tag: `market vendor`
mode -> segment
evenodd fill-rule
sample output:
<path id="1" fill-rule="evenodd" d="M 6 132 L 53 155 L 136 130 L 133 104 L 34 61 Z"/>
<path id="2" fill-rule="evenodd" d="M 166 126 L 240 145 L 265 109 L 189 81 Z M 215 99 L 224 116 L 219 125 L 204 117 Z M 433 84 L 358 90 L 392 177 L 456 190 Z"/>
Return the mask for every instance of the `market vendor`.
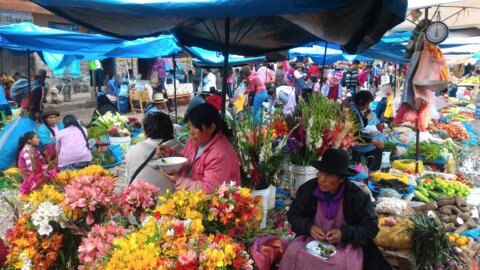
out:
<path id="1" fill-rule="evenodd" d="M 159 145 L 172 139 L 173 139 L 173 124 L 168 115 L 159 111 L 147 113 L 143 120 L 144 133 L 146 140 L 136 144 L 129 149 L 125 156 L 126 162 L 126 174 L 129 181 L 133 180 L 134 181 L 141 180 L 154 185 L 159 188 L 162 195 L 166 192 L 167 189 L 173 190 L 174 187 L 171 181 L 167 180 L 164 176 L 159 174 L 157 170 L 149 166 L 141 166 L 149 156 L 152 151 Z M 158 93 L 154 96 L 161 95 L 161 94 Z M 135 179 L 131 178 L 135 175 Z"/>
<path id="2" fill-rule="evenodd" d="M 379 270 L 391 268 L 373 241 L 378 232 L 378 221 L 370 197 L 354 184 L 348 181 L 346 177 L 357 174 L 348 168 L 349 156 L 344 150 L 330 148 L 325 151 L 320 161 L 312 161 L 311 165 L 318 170 L 317 178 L 310 180 L 299 187 L 295 198 L 287 214 L 288 220 L 297 237 L 289 244 L 280 264 L 280 270 L 305 269 L 372 269 Z M 327 242 L 335 246 L 336 254 L 327 260 L 313 255 L 304 247 L 313 240 Z"/>
<path id="3" fill-rule="evenodd" d="M 377 171 L 380 169 L 381 165 L 385 136 L 381 133 L 374 135 L 365 131 L 365 127 L 367 127 L 370 116 L 372 112 L 369 107 L 374 98 L 372 94 L 368 91 L 359 91 L 353 98 L 353 103 L 350 108 L 356 115 L 356 121 L 360 128 L 360 135 L 362 142 L 360 143 L 366 143 L 366 145 L 358 145 L 353 147 L 352 158 L 354 161 L 359 162 L 362 160 L 362 154 L 365 159 L 368 168 L 372 171 Z"/>
<path id="4" fill-rule="evenodd" d="M 40 149 L 43 155 L 49 160 L 55 159 L 56 155 L 55 142 L 56 144 L 56 135 L 59 131 L 63 129 L 64 127 L 63 123 L 58 123 L 58 118 L 61 114 L 52 107 L 50 106 L 45 108 L 42 114 L 43 123 L 37 129 L 37 134 L 40 140 Z"/>
<path id="5" fill-rule="evenodd" d="M 91 122 L 94 122 L 99 116 L 103 116 L 108 112 L 112 112 L 110 113 L 115 114 L 118 112 L 117 108 L 106 95 L 99 95 L 97 98 L 97 107 L 92 117 Z"/>
<path id="6" fill-rule="evenodd" d="M 240 184 L 240 166 L 236 153 L 228 139 L 232 135 L 226 124 L 221 118 L 216 108 L 209 104 L 204 103 L 193 108 L 189 113 L 190 137 L 186 144 L 185 148 L 178 155 L 185 157 L 187 161 L 180 172 L 175 172 L 171 175 L 161 171 L 168 179 L 174 183 L 177 190 L 185 189 L 190 191 L 203 190 L 210 195 L 219 185 L 226 181 L 234 181 Z M 172 149 L 167 146 L 160 146 L 156 149 L 158 157 L 162 154 L 166 157 L 176 155 Z"/>
<path id="7" fill-rule="evenodd" d="M 243 80 L 246 82 L 247 86 L 246 92 L 250 95 L 254 95 L 253 100 L 253 112 L 256 122 L 258 122 L 260 118 L 261 113 L 262 105 L 267 99 L 267 92 L 264 83 L 260 79 L 255 71 L 251 71 L 250 66 L 246 66 L 241 69 L 240 74 Z"/>

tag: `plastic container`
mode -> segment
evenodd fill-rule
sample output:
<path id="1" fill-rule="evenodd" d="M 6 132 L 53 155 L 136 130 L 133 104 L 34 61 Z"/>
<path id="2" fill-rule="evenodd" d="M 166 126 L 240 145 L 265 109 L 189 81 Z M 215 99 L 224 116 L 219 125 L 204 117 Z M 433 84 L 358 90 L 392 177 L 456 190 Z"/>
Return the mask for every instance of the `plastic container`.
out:
<path id="1" fill-rule="evenodd" d="M 290 164 L 289 167 L 289 172 L 290 176 L 294 181 L 294 186 L 292 189 L 292 197 L 295 198 L 296 196 L 296 192 L 301 185 L 311 179 L 316 177 L 317 171 L 318 170 L 311 166 L 301 166 Z"/>
<path id="2" fill-rule="evenodd" d="M 414 193 L 414 189 L 412 185 L 408 185 L 408 192 L 406 193 L 399 193 L 402 198 L 408 198 L 408 196 Z M 367 184 L 368 188 L 372 191 L 373 194 L 377 195 L 381 192 L 380 191 L 375 189 L 372 184 L 372 181 L 369 181 Z M 409 198 L 410 200 L 412 199 L 410 198 Z"/>
<path id="3" fill-rule="evenodd" d="M 110 146 L 111 145 L 120 145 L 122 149 L 123 152 L 127 152 L 131 145 L 131 137 L 129 136 L 125 137 L 109 137 Z"/>
<path id="4" fill-rule="evenodd" d="M 254 198 L 258 196 L 261 196 L 262 198 L 262 209 L 263 215 L 262 220 L 260 226 L 261 229 L 264 229 L 266 226 L 267 213 L 269 193 L 270 193 L 270 188 L 265 188 L 267 189 L 257 190 L 252 190 L 252 197 Z"/>
<path id="5" fill-rule="evenodd" d="M 451 174 L 453 174 L 455 171 L 455 162 L 456 164 L 455 160 L 451 159 L 447 161 L 446 168 L 446 173 Z"/>

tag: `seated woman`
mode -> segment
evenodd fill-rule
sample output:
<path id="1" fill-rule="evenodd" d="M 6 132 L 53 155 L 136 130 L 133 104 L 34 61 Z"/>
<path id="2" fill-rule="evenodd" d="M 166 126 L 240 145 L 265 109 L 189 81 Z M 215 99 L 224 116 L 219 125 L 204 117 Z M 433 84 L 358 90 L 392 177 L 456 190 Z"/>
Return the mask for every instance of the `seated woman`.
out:
<path id="1" fill-rule="evenodd" d="M 383 134 L 373 137 L 361 131 L 360 134 L 362 139 L 367 145 L 354 146 L 353 149 L 352 158 L 357 162 L 361 162 L 361 156 L 364 155 L 366 160 L 367 166 L 371 171 L 376 171 L 380 169 L 381 165 L 384 144 L 383 142 L 385 138 Z M 352 111 L 356 113 L 356 120 L 361 129 L 365 128 L 368 124 L 368 120 L 372 111 L 369 108 L 370 103 L 374 100 L 373 95 L 368 91 L 359 91 L 353 98 L 353 103 L 350 107 Z"/>
<path id="2" fill-rule="evenodd" d="M 232 135 L 226 124 L 221 118 L 217 110 L 211 104 L 200 104 L 192 109 L 189 113 L 190 137 L 180 155 L 188 159 L 181 171 L 172 175 L 167 174 L 161 171 L 167 178 L 175 184 L 175 188 L 179 190 L 184 188 L 189 191 L 204 190 L 207 194 L 211 194 L 215 188 L 226 181 L 234 181 L 240 184 L 240 165 L 235 151 L 227 138 Z M 157 149 L 157 155 L 170 156 L 174 155 L 172 149 L 166 146 L 159 146 Z"/>
<path id="3" fill-rule="evenodd" d="M 88 146 L 87 131 L 84 127 L 81 126 L 75 116 L 71 115 L 66 115 L 63 120 L 64 129 L 58 132 L 56 140 L 56 148 L 58 155 L 58 167 L 62 169 L 62 171 L 67 170 L 78 170 L 91 165 L 92 157 L 91 151 Z"/>
<path id="4" fill-rule="evenodd" d="M 37 134 L 40 140 L 40 149 L 42 153 L 47 159 L 52 160 L 56 158 L 56 152 L 55 148 L 56 136 L 57 133 L 64 128 L 63 123 L 58 123 L 58 118 L 61 114 L 52 107 L 46 107 L 42 114 L 43 122 L 37 129 Z"/>
<path id="5" fill-rule="evenodd" d="M 126 172 L 129 182 L 136 173 L 134 181 L 138 179 L 152 184 L 156 186 L 160 189 L 161 194 L 164 194 L 167 189 L 173 190 L 174 187 L 172 182 L 167 179 L 156 170 L 148 165 L 141 168 L 141 166 L 158 145 L 170 140 L 173 139 L 173 125 L 169 116 L 161 112 L 152 112 L 147 114 L 146 114 L 143 120 L 144 131 L 146 140 L 136 144 L 130 148 L 126 154 Z"/>
<path id="6" fill-rule="evenodd" d="M 321 161 L 312 161 L 311 165 L 319 170 L 316 179 L 312 179 L 301 186 L 298 190 L 295 198 L 287 214 L 288 220 L 297 236 L 288 246 L 280 264 L 280 270 L 336 269 L 340 270 L 369 269 L 382 270 L 391 268 L 373 241 L 379 230 L 377 225 L 378 221 L 370 196 L 363 192 L 354 184 L 346 180 L 347 176 L 356 174 L 348 168 L 349 156 L 344 150 L 329 148 L 324 153 Z M 309 253 L 305 247 L 309 242 L 314 240 L 328 242 L 336 247 L 336 254 L 327 260 L 315 256 Z"/>
<path id="7" fill-rule="evenodd" d="M 110 113 L 115 114 L 118 112 L 117 108 L 110 100 L 106 95 L 99 95 L 97 98 L 97 107 L 92 117 L 92 118 L 91 122 L 93 122 L 97 119 L 99 115 L 102 116 L 106 114 L 108 112 L 112 112 Z"/>

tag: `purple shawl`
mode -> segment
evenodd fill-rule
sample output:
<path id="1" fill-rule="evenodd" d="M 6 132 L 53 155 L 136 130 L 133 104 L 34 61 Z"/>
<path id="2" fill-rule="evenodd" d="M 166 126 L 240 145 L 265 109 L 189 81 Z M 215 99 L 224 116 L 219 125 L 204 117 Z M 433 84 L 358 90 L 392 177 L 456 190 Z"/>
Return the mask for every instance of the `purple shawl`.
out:
<path id="1" fill-rule="evenodd" d="M 339 206 L 340 208 L 341 198 L 343 197 L 345 188 L 345 183 L 342 183 L 339 187 L 337 193 L 333 194 L 326 192 L 322 192 L 318 186 L 317 187 L 315 191 L 313 192 L 314 196 L 318 198 L 321 202 L 323 216 L 329 220 L 330 220 L 334 219 L 338 212 Z"/>

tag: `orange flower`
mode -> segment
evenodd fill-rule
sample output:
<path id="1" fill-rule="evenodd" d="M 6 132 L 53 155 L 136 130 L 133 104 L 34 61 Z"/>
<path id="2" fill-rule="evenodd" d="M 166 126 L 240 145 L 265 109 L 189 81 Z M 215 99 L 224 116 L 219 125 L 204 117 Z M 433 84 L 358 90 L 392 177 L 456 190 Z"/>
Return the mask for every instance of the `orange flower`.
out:
<path id="1" fill-rule="evenodd" d="M 281 119 L 277 119 L 274 124 L 274 129 L 277 136 L 287 135 L 288 129 L 286 122 Z"/>

